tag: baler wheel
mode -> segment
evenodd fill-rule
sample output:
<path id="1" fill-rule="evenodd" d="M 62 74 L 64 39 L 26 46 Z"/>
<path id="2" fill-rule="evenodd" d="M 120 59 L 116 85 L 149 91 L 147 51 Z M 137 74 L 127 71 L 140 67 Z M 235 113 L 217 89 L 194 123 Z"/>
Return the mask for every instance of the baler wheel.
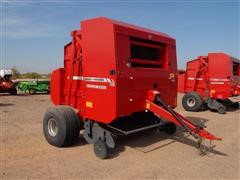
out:
<path id="1" fill-rule="evenodd" d="M 79 136 L 79 132 L 80 130 L 78 121 L 78 117 L 74 110 L 69 107 L 65 106 L 56 106 L 58 107 L 49 108 L 45 114 L 43 122 L 43 128 L 44 134 L 46 139 L 51 145 L 59 147 L 69 146 L 73 144 Z"/>
<path id="2" fill-rule="evenodd" d="M 183 97 L 182 101 L 182 105 L 186 111 L 191 111 L 196 112 L 200 110 L 203 104 L 203 100 L 202 99 L 197 93 L 193 92 L 188 92 L 190 93 L 186 93 Z"/>
<path id="3" fill-rule="evenodd" d="M 165 132 L 169 135 L 173 135 L 176 131 L 176 125 L 173 123 L 168 123 L 163 126 Z"/>
<path id="4" fill-rule="evenodd" d="M 233 103 L 232 107 L 236 109 L 238 109 L 240 107 L 238 102 L 234 102 L 236 103 Z"/>
<path id="5" fill-rule="evenodd" d="M 226 107 L 224 106 L 220 106 L 217 110 L 219 114 L 225 114 L 226 112 Z"/>
<path id="6" fill-rule="evenodd" d="M 97 157 L 101 159 L 105 159 L 107 157 L 108 153 L 108 148 L 106 142 L 101 140 L 99 140 L 95 142 L 94 145 L 94 152 Z"/>
<path id="7" fill-rule="evenodd" d="M 17 95 L 17 89 L 15 87 L 11 89 L 10 92 L 11 95 Z"/>
<path id="8" fill-rule="evenodd" d="M 34 89 L 29 89 L 29 93 L 30 95 L 34 95 L 36 92 L 36 90 Z"/>

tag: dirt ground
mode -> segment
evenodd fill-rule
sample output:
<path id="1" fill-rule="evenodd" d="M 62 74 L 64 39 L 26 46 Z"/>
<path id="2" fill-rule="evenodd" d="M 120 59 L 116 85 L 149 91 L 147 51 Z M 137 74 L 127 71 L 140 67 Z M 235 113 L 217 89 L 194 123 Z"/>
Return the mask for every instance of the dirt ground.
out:
<path id="1" fill-rule="evenodd" d="M 43 135 L 42 128 L 42 120 L 46 109 L 52 105 L 49 99 L 49 95 L 20 95 L 16 96 L 4 95 L 0 95 L 1 147 L 1 179 L 50 179 L 123 179 L 239 179 L 239 123 L 240 119 L 239 114 L 240 110 L 230 111 L 223 115 L 209 111 L 195 112 L 185 112 L 180 104 L 176 110 L 194 121 L 203 121 L 209 131 L 223 138 L 223 140 L 216 142 L 216 146 L 210 155 L 206 156 L 200 156 L 193 138 L 184 136 L 181 132 L 177 132 L 175 136 L 169 136 L 161 132 L 150 131 L 117 140 L 117 148 L 110 152 L 110 157 L 105 160 L 101 160 L 96 157 L 93 152 L 93 146 L 86 143 L 81 136 L 75 146 L 66 148 L 57 148 L 48 144 Z M 179 105 L 181 101 L 181 94 L 178 99 Z"/>

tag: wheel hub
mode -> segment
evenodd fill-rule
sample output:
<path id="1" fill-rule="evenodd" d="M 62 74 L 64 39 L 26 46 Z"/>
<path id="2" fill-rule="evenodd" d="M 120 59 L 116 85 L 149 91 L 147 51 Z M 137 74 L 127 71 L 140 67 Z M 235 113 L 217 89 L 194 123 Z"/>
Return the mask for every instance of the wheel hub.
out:
<path id="1" fill-rule="evenodd" d="M 196 100 L 195 99 L 191 97 L 192 98 L 188 98 L 187 100 L 187 104 L 190 108 L 191 107 L 195 106 L 196 102 Z"/>
<path id="2" fill-rule="evenodd" d="M 53 137 L 57 135 L 58 131 L 58 128 L 57 123 L 55 119 L 51 118 L 50 120 L 49 118 L 48 125 L 48 132 L 52 137 L 53 135 Z"/>

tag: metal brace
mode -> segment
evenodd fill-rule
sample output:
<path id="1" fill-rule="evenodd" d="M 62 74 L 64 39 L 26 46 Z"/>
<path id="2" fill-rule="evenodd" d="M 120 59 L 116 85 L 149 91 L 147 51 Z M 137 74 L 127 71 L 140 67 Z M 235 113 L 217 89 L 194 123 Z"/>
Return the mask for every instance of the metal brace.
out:
<path id="1" fill-rule="evenodd" d="M 206 156 L 204 155 L 210 156 L 210 155 L 212 151 L 215 146 L 215 145 L 212 144 L 212 140 L 209 141 L 209 143 L 206 143 L 206 140 L 203 138 L 199 137 L 198 142 L 198 146 L 199 154 L 202 156 Z"/>

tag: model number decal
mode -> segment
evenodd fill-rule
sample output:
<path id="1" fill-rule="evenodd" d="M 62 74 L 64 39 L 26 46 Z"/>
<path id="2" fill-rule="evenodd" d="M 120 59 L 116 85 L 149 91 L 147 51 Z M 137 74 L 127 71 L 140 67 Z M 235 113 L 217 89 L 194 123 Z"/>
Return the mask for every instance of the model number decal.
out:
<path id="1" fill-rule="evenodd" d="M 195 78 L 193 77 L 188 77 L 188 80 L 194 80 Z M 202 80 L 204 79 L 202 78 L 196 78 L 196 81 L 197 80 L 201 81 Z"/>
<path id="2" fill-rule="evenodd" d="M 95 77 L 91 77 L 77 76 L 73 76 L 73 80 L 80 80 L 88 82 L 98 82 L 105 83 L 109 83 L 109 86 L 115 87 L 115 81 L 113 79 L 107 78 Z"/>
<path id="3" fill-rule="evenodd" d="M 87 84 L 86 85 L 87 88 L 96 89 L 100 89 L 105 90 L 108 88 L 105 86 L 101 85 Z"/>

